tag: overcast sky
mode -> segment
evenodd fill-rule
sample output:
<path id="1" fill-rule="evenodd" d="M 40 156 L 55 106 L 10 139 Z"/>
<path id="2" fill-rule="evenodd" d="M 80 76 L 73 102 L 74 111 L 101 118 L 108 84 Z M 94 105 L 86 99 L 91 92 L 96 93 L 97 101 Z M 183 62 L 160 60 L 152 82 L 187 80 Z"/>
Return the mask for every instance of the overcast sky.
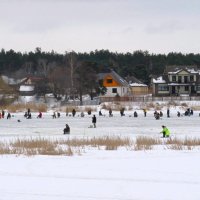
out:
<path id="1" fill-rule="evenodd" d="M 86 52 L 102 49 L 107 49 L 111 51 L 124 52 L 132 52 L 136 50 L 146 50 L 152 53 L 167 53 L 171 52 L 194 53 L 200 53 L 200 0 L 0 0 L 0 48 L 7 50 L 12 49 L 23 52 L 28 51 L 34 51 L 36 47 L 40 47 L 45 51 L 49 51 L 53 50 L 60 53 L 67 51 Z"/>

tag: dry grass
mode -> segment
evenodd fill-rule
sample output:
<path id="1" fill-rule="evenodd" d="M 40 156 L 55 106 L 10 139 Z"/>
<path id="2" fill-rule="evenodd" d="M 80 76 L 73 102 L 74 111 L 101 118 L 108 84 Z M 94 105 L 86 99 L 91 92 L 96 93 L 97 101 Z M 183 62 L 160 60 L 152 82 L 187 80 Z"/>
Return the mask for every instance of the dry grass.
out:
<path id="1" fill-rule="evenodd" d="M 92 112 L 96 112 L 97 110 L 98 109 L 94 106 L 95 107 L 89 106 L 82 106 L 84 107 L 78 106 L 68 106 L 66 107 L 65 107 L 64 111 L 67 113 L 72 113 L 72 110 L 75 109 L 77 113 L 78 112 L 88 112 L 90 110 Z"/>
<path id="2" fill-rule="evenodd" d="M 152 110 L 150 109 L 156 110 L 160 110 L 166 105 L 157 103 L 151 102 L 149 103 L 148 103 L 145 105 L 141 105 L 141 109 L 145 109 L 144 108 L 148 110 Z"/>
<path id="3" fill-rule="evenodd" d="M 75 154 L 80 155 L 81 155 L 81 149 L 83 149 L 83 151 L 86 146 L 89 147 L 95 147 L 99 149 L 104 148 L 107 150 L 117 150 L 119 146 L 120 147 L 124 147 L 131 146 L 131 141 L 129 138 L 111 137 L 105 136 L 107 137 L 95 138 L 96 137 L 90 138 L 86 138 L 78 139 L 76 138 L 63 140 L 65 139 L 54 140 L 52 141 L 48 139 L 43 138 L 39 138 L 19 139 L 5 143 L 0 143 L 0 154 L 8 154 L 25 155 L 29 156 L 38 155 L 62 155 L 71 156 Z"/>
<path id="4" fill-rule="evenodd" d="M 84 110 L 81 111 L 89 112 L 87 111 L 96 112 L 97 110 L 97 108 L 96 107 L 86 106 L 85 105 Z"/>
<path id="5" fill-rule="evenodd" d="M 188 107 L 187 103 L 181 103 L 181 106 L 184 107 Z"/>
<path id="6" fill-rule="evenodd" d="M 86 148 L 94 148 L 100 150 L 100 149 L 111 150 L 116 150 L 120 147 L 123 147 L 127 149 L 132 149 L 136 151 L 147 150 L 152 150 L 155 145 L 162 145 L 165 149 L 178 150 L 191 150 L 195 148 L 200 146 L 200 139 L 196 138 L 187 138 L 183 139 L 173 138 L 166 139 L 164 143 L 160 138 L 157 138 L 142 136 L 137 137 L 135 141 L 132 141 L 129 137 L 109 136 L 105 136 L 101 137 L 83 138 L 61 139 L 53 140 L 42 138 L 31 138 L 17 139 L 13 141 L 4 142 L 0 142 L 0 155 L 7 154 L 24 155 L 28 156 L 41 155 L 63 155 L 67 156 L 80 155 L 84 152 Z"/>
<path id="7" fill-rule="evenodd" d="M 192 111 L 199 111 L 200 110 L 200 106 L 193 106 L 190 108 L 194 110 Z"/>
<path id="8" fill-rule="evenodd" d="M 127 110 L 132 110 L 132 105 L 129 103 L 128 105 L 124 103 L 118 102 L 114 102 L 116 103 L 109 103 L 105 104 L 105 103 L 101 105 L 102 109 L 108 110 L 111 109 L 114 111 L 119 111 L 123 108 L 125 108 L 125 110 L 129 109 Z"/>
<path id="9" fill-rule="evenodd" d="M 9 110 L 9 111 L 13 113 L 13 112 L 17 112 L 21 111 L 22 112 L 28 109 L 29 107 L 31 111 L 38 112 L 46 112 L 47 110 L 47 106 L 48 105 L 44 104 L 39 103 L 41 104 L 30 103 L 24 104 L 20 103 L 22 104 L 12 104 L 4 107 L 3 109 Z"/>
<path id="10" fill-rule="evenodd" d="M 190 150 L 194 149 L 194 147 L 200 146 L 200 139 L 198 138 L 187 138 L 187 137 L 183 139 L 173 138 L 171 138 L 166 141 L 166 144 L 168 149 L 177 150 L 183 150 L 185 149 Z"/>
<path id="11" fill-rule="evenodd" d="M 111 136 L 105 136 L 103 137 L 84 138 L 79 138 L 81 139 L 76 138 L 65 140 L 60 140 L 56 142 L 58 143 L 74 147 L 80 147 L 84 148 L 86 146 L 96 147 L 100 149 L 101 146 L 105 147 L 105 149 L 110 150 L 115 150 L 119 147 L 127 146 L 131 146 L 132 142 L 130 138 L 126 137 L 122 138 L 123 137 Z"/>
<path id="12" fill-rule="evenodd" d="M 7 143 L 0 143 L 0 154 L 7 154 L 24 155 L 28 156 L 39 155 L 62 155 L 71 156 L 74 154 L 70 146 L 63 148 L 57 145 L 57 143 L 53 141 L 46 139 L 42 138 L 38 138 L 34 139 L 30 138 L 31 139 L 17 139 L 16 141 L 12 141 Z"/>
<path id="13" fill-rule="evenodd" d="M 187 138 L 187 137 L 183 139 L 173 138 L 171 138 L 166 141 L 166 145 L 176 145 L 188 147 L 189 150 L 190 148 L 191 147 L 200 146 L 200 139 L 198 138 Z"/>
<path id="14" fill-rule="evenodd" d="M 160 138 L 156 138 L 143 136 L 139 136 L 138 138 L 137 136 L 134 146 L 134 150 L 138 151 L 139 150 L 149 150 L 153 149 L 154 144 L 155 145 L 159 145 L 162 144 L 162 140 L 161 142 Z"/>

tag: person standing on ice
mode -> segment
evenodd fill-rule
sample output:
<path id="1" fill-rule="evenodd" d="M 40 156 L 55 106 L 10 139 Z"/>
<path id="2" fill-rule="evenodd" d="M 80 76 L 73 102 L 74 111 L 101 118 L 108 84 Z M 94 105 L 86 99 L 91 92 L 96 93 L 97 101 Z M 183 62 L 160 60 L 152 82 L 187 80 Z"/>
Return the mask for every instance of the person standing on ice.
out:
<path id="1" fill-rule="evenodd" d="M 72 116 L 74 117 L 76 114 L 76 110 L 74 108 L 72 111 Z"/>
<path id="2" fill-rule="evenodd" d="M 146 117 L 147 111 L 146 109 L 143 109 L 144 115 L 144 117 Z"/>
<path id="3" fill-rule="evenodd" d="M 166 126 L 162 125 L 163 130 L 159 133 L 163 133 L 163 138 L 168 137 L 170 136 L 170 132 L 168 128 Z"/>
<path id="4" fill-rule="evenodd" d="M 92 122 L 94 126 L 95 129 L 96 127 L 96 120 L 97 122 L 96 117 L 97 116 L 93 115 L 92 120 Z"/>
<path id="5" fill-rule="evenodd" d="M 110 109 L 109 107 L 109 117 L 112 117 L 113 116 L 112 111 L 111 107 Z"/>
<path id="6" fill-rule="evenodd" d="M 169 119 L 170 115 L 170 111 L 168 107 L 167 112 L 167 116 Z"/>

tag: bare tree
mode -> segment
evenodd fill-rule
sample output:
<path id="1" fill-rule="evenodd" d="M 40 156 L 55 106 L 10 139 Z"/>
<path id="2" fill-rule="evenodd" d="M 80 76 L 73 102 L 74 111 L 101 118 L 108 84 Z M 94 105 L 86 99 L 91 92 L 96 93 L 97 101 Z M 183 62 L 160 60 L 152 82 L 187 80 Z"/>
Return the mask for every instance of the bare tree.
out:
<path id="1" fill-rule="evenodd" d="M 68 71 L 67 68 L 61 67 L 56 67 L 55 69 L 51 71 L 51 72 L 48 76 L 49 81 L 49 85 L 55 97 L 59 99 L 62 95 L 67 95 L 69 91 L 70 85 L 70 77 L 65 74 L 69 74 L 70 73 L 66 71 Z"/>
<path id="2" fill-rule="evenodd" d="M 96 72 L 94 69 L 94 64 L 90 62 L 81 62 L 77 67 L 75 72 L 76 87 L 80 97 L 80 103 L 82 106 L 82 96 L 85 94 L 90 94 L 91 98 L 93 97 L 93 93 L 94 93 L 98 83 L 97 81 L 97 77 Z"/>
<path id="3" fill-rule="evenodd" d="M 73 52 L 68 53 L 67 52 L 65 57 L 66 59 L 66 67 L 68 68 L 67 73 L 69 73 L 69 74 L 67 74 L 68 78 L 69 76 L 70 73 L 70 94 L 73 98 L 73 99 L 76 97 L 74 97 L 76 93 L 75 82 L 76 81 L 75 76 L 75 72 L 78 66 L 77 56 L 75 52 L 71 51 Z"/>

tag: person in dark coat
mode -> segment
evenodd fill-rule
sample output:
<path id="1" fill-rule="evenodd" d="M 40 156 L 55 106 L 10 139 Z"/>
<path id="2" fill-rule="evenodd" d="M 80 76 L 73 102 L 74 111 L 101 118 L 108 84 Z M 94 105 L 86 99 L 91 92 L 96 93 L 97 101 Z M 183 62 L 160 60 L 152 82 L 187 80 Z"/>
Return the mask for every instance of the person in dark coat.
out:
<path id="1" fill-rule="evenodd" d="M 87 114 L 88 112 L 88 115 L 91 115 L 91 110 L 88 110 Z"/>
<path id="2" fill-rule="evenodd" d="M 180 113 L 181 112 L 177 111 L 177 116 L 180 117 Z"/>
<path id="3" fill-rule="evenodd" d="M 72 111 L 72 116 L 74 117 L 76 113 L 76 110 L 74 108 Z"/>
<path id="4" fill-rule="evenodd" d="M 57 118 L 60 118 L 60 112 L 57 112 Z"/>
<path id="5" fill-rule="evenodd" d="M 66 126 L 63 131 L 64 134 L 70 134 L 70 128 L 68 124 L 66 124 Z"/>
<path id="6" fill-rule="evenodd" d="M 28 117 L 31 112 L 29 107 L 27 110 L 27 116 L 28 114 Z"/>
<path id="7" fill-rule="evenodd" d="M 147 111 L 146 109 L 143 109 L 144 115 L 144 117 L 146 117 Z"/>
<path id="8" fill-rule="evenodd" d="M 111 107 L 109 110 L 109 117 L 112 117 L 113 116 Z"/>
<path id="9" fill-rule="evenodd" d="M 95 129 L 96 127 L 96 120 L 97 122 L 96 117 L 97 116 L 93 115 L 92 120 L 92 122 L 94 126 Z"/>
<path id="10" fill-rule="evenodd" d="M 27 118 L 28 114 L 29 113 L 25 112 L 24 117 Z"/>
<path id="11" fill-rule="evenodd" d="M 170 115 L 170 111 L 168 107 L 167 112 L 167 116 L 169 119 Z"/>
<path id="12" fill-rule="evenodd" d="M 31 113 L 29 113 L 27 117 L 27 119 L 31 119 L 32 117 Z"/>
<path id="13" fill-rule="evenodd" d="M 120 114 L 121 116 L 125 116 L 124 112 L 125 110 L 125 108 L 121 108 L 120 110 Z"/>
<path id="14" fill-rule="evenodd" d="M 160 113 L 158 111 L 155 116 L 155 119 L 158 120 L 160 119 Z"/>
<path id="15" fill-rule="evenodd" d="M 138 115 L 136 111 L 134 113 L 134 117 L 138 117 Z"/>
<path id="16" fill-rule="evenodd" d="M 5 111 L 3 110 L 2 110 L 2 117 L 3 119 L 5 115 Z"/>
<path id="17" fill-rule="evenodd" d="M 11 115 L 8 111 L 7 118 L 7 119 L 11 119 Z"/>
<path id="18" fill-rule="evenodd" d="M 56 117 L 56 113 L 54 111 L 52 117 L 54 120 Z"/>
<path id="19" fill-rule="evenodd" d="M 99 116 L 102 116 L 102 113 L 100 109 L 99 114 Z"/>

